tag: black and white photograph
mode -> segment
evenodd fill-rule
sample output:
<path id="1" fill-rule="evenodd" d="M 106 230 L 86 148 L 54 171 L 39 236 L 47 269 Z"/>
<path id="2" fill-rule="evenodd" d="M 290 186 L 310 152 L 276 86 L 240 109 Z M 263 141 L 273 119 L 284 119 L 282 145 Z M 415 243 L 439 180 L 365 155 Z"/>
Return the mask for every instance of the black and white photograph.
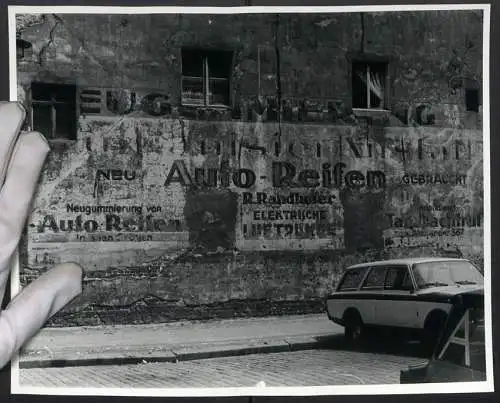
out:
<path id="1" fill-rule="evenodd" d="M 404 6 L 304 7 L 127 7 L 9 6 L 10 96 L 26 110 L 21 131 L 42 133 L 49 147 L 20 239 L 12 284 L 13 296 L 61 263 L 82 267 L 81 293 L 67 294 L 61 306 L 47 310 L 48 320 L 12 361 L 12 394 L 171 396 L 292 395 L 493 392 L 489 147 L 489 5 L 410 5 Z"/>

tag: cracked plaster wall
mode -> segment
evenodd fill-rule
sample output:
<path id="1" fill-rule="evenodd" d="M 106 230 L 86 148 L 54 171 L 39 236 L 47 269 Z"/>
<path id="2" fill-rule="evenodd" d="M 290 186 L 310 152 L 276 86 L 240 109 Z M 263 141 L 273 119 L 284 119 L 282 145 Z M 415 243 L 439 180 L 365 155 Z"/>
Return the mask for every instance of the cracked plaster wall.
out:
<path id="1" fill-rule="evenodd" d="M 180 115 L 155 118 L 140 116 L 80 116 L 77 142 L 54 142 L 28 228 L 28 256 L 24 256 L 23 280 L 28 281 L 57 261 L 79 258 L 86 267 L 85 293 L 55 320 L 68 324 L 156 321 L 192 317 L 184 308 L 215 304 L 231 314 L 257 313 L 247 304 L 232 306 L 231 301 L 271 301 L 278 304 L 319 300 L 330 292 L 343 267 L 366 259 L 404 255 L 443 254 L 442 248 L 459 243 L 460 252 L 480 262 L 482 249 L 470 247 L 482 243 L 481 222 L 453 234 L 440 235 L 408 225 L 395 228 L 387 212 L 397 217 L 419 217 L 419 205 L 430 199 L 449 205 L 466 205 L 481 215 L 482 149 L 480 116 L 463 111 L 463 88 L 450 89 L 450 80 L 457 75 L 481 80 L 480 35 L 475 14 L 442 12 L 421 16 L 401 13 L 367 14 L 361 23 L 360 15 L 280 16 L 276 38 L 276 16 L 79 16 L 47 17 L 46 23 L 24 30 L 23 37 L 33 43 L 33 54 L 19 64 L 19 85 L 26 91 L 32 81 L 76 84 L 82 86 L 154 90 L 167 94 L 172 105 L 180 104 L 180 46 L 208 46 L 235 50 L 231 92 L 234 109 L 252 108 L 260 82 L 260 95 L 276 96 L 276 77 L 280 76 L 282 100 L 309 100 L 322 111 L 327 100 L 339 101 L 341 113 L 299 122 L 283 122 L 242 112 L 239 117 L 224 116 L 213 123 Z M 283 240 L 244 235 L 244 223 L 253 210 L 241 204 L 242 188 L 189 192 L 177 182 L 164 187 L 165 175 L 178 158 L 184 161 L 188 169 L 218 167 L 247 168 L 271 178 L 272 161 L 290 162 L 300 169 L 321 169 L 321 160 L 343 161 L 347 170 L 379 170 L 387 176 L 387 188 L 382 192 L 332 191 L 336 198 L 328 219 L 337 222 L 335 234 L 321 237 L 300 236 Z M 350 114 L 350 57 L 361 52 L 391 57 L 391 117 L 380 124 L 364 126 Z M 161 229 L 127 242 L 128 230 L 98 232 L 105 242 L 92 240 L 93 233 L 52 231 L 53 225 L 83 227 L 90 218 L 105 226 L 103 215 L 81 214 L 83 222 L 76 223 L 77 212 L 67 210 L 67 204 L 92 205 L 160 206 Z M 223 220 L 226 239 L 217 245 L 225 251 L 212 256 L 189 250 L 202 236 L 203 228 L 196 224 L 207 218 L 202 205 Z M 420 138 L 428 138 L 430 146 L 453 151 L 454 142 L 472 140 L 470 155 L 460 147 L 461 161 L 428 158 L 415 162 L 416 146 Z M 410 172 L 460 175 L 466 178 L 457 186 L 401 185 L 401 177 Z M 407 127 L 408 110 L 421 102 L 432 104 L 437 117 L 433 127 Z M 110 181 L 96 179 L 98 169 L 123 169 L 130 179 Z M 359 159 L 347 145 L 344 153 L 335 145 L 348 137 L 361 146 L 363 157 Z M 368 148 L 389 144 L 389 157 L 367 158 Z M 249 191 L 273 194 L 269 179 L 252 187 Z M 411 158 L 401 161 L 400 140 L 413 152 Z M 120 214 L 121 220 L 138 218 L 134 212 Z M 261 48 L 260 72 L 257 67 L 258 44 Z M 324 250 L 297 251 L 312 245 Z M 279 50 L 279 70 L 276 65 L 276 42 Z M 147 314 L 155 306 L 157 314 Z M 44 220 L 49 214 L 55 222 Z"/>
<path id="2" fill-rule="evenodd" d="M 181 62 L 180 51 L 182 46 L 234 50 L 231 90 L 232 105 L 241 109 L 248 108 L 258 94 L 265 96 L 277 96 L 276 77 L 280 75 L 282 100 L 294 103 L 309 102 L 312 109 L 325 108 L 328 101 L 338 102 L 343 113 L 348 113 L 350 106 L 350 58 L 361 54 L 383 56 L 390 60 L 390 76 L 391 110 L 403 119 L 409 107 L 425 102 L 436 107 L 436 126 L 447 126 L 450 109 L 456 106 L 464 124 L 477 125 L 474 115 L 465 113 L 463 88 L 452 90 L 449 86 L 463 85 L 463 77 L 480 84 L 482 75 L 481 66 L 481 16 L 470 12 L 443 12 L 417 13 L 367 13 L 362 20 L 359 13 L 324 15 L 282 15 L 277 22 L 274 14 L 229 16 L 169 15 L 130 16 L 120 15 L 75 15 L 47 16 L 46 22 L 23 30 L 23 38 L 33 43 L 33 51 L 19 66 L 19 82 L 26 85 L 35 79 L 51 82 L 69 82 L 85 86 L 100 86 L 135 89 L 156 89 L 168 94 L 174 106 L 180 103 Z M 279 70 L 276 62 L 276 48 L 279 55 Z"/>

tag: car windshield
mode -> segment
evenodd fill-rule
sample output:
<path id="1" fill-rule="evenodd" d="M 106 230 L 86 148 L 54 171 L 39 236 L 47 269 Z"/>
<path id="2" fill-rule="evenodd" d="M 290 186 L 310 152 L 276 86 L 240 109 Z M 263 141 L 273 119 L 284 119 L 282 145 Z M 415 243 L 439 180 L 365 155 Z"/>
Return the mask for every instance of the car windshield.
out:
<path id="1" fill-rule="evenodd" d="M 419 288 L 424 288 L 444 286 L 455 285 L 483 285 L 483 277 L 476 267 L 469 262 L 464 260 L 465 261 L 438 261 L 421 263 L 415 264 L 413 270 L 416 282 Z"/>
<path id="2" fill-rule="evenodd" d="M 438 360 L 461 366 L 467 367 L 482 372 L 486 372 L 485 345 L 484 320 L 484 310 L 475 308 L 467 310 L 455 330 L 451 335 L 438 357 Z"/>

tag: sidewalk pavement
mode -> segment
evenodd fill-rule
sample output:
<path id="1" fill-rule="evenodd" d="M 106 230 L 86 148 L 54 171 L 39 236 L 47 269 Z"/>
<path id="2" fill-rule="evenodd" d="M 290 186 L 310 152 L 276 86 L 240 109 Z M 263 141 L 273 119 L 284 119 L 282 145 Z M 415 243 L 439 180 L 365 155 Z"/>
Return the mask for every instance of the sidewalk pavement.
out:
<path id="1" fill-rule="evenodd" d="M 77 366 L 96 365 L 113 365 L 158 362 L 173 362 L 209 358 L 250 354 L 293 351 L 318 348 L 325 345 L 332 337 L 343 332 L 342 328 L 328 320 L 326 314 L 219 320 L 207 321 L 187 321 L 159 324 L 53 328 L 44 328 L 26 345 L 20 355 L 20 368 Z"/>

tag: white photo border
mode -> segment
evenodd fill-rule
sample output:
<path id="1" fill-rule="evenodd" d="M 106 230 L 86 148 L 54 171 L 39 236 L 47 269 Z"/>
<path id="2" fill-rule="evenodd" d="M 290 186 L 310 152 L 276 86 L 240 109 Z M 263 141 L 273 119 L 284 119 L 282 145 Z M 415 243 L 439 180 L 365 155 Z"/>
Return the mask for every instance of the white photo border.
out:
<path id="1" fill-rule="evenodd" d="M 419 384 L 395 384 L 294 387 L 262 387 L 200 388 L 157 388 L 153 389 L 139 388 L 67 388 L 31 387 L 21 386 L 19 382 L 19 356 L 14 357 L 11 362 L 11 394 L 51 395 L 166 397 L 248 396 L 302 396 L 347 395 L 429 394 L 494 392 L 493 355 L 491 280 L 491 221 L 490 138 L 490 21 L 491 4 L 427 4 L 422 5 L 348 6 L 255 6 L 233 7 L 190 7 L 168 6 L 135 7 L 109 6 L 8 6 L 9 48 L 9 63 L 10 101 L 17 101 L 16 30 L 16 14 L 25 13 L 37 14 L 48 13 L 71 14 L 231 14 L 268 13 L 321 13 L 431 11 L 444 10 L 456 11 L 463 10 L 483 10 L 483 82 L 482 86 L 483 126 L 484 244 L 485 314 L 486 382 L 458 382 Z M 20 290 L 18 253 L 12 258 L 11 295 L 17 294 Z"/>

